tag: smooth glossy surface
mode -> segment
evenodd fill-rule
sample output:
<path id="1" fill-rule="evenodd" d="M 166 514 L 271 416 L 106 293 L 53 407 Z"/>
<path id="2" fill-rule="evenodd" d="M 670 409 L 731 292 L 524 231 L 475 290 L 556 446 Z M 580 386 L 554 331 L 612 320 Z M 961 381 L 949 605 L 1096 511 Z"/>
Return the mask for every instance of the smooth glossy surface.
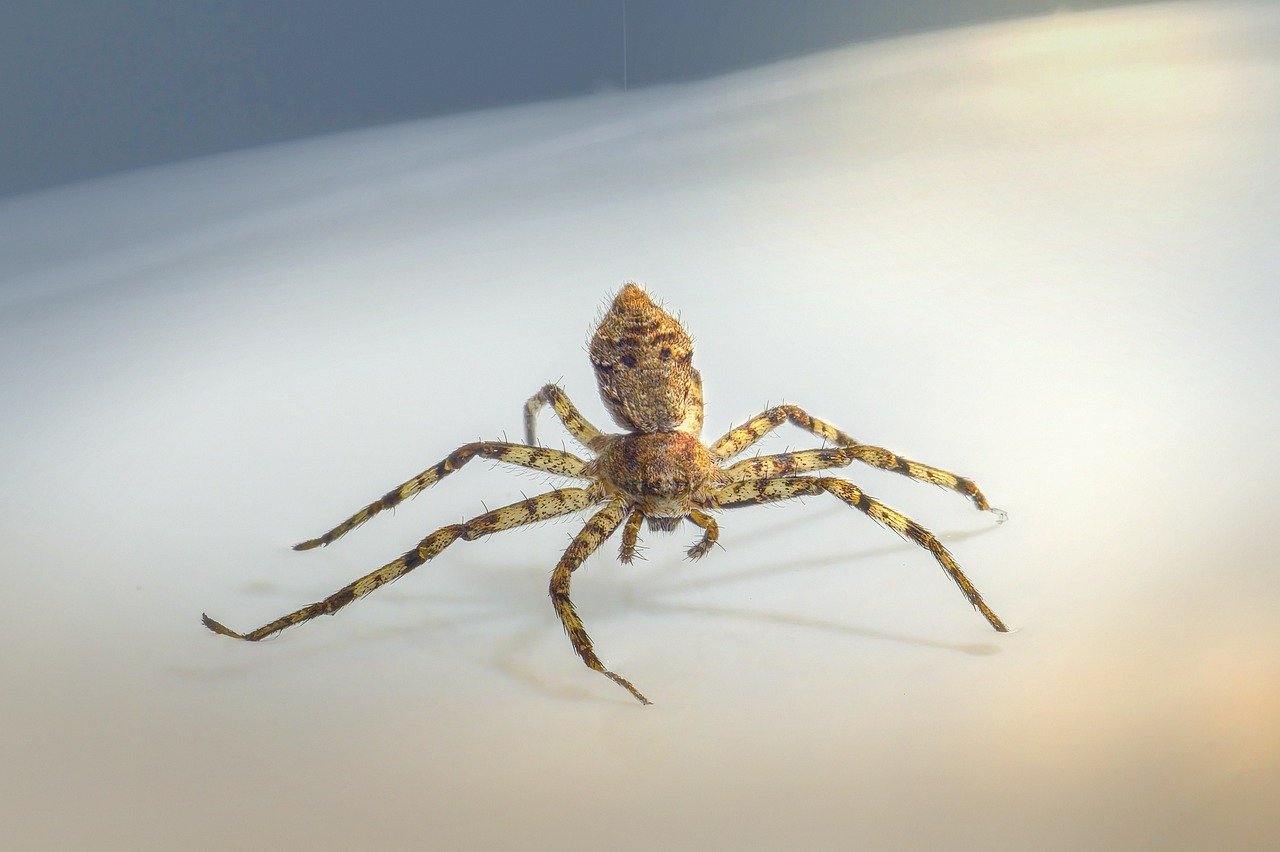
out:
<path id="1" fill-rule="evenodd" d="M 6 833 L 29 848 L 894 847 L 1086 848 L 1265 847 L 1276 840 L 1280 765 L 1280 535 L 1275 516 L 1280 240 L 1280 20 L 1274 7 L 1195 3 L 1063 16 L 870 45 L 707 82 L 381 129 L 189 163 L 0 203 L 0 535 L 6 595 L 0 626 L 0 809 Z M 205 609 L 241 629 L 326 595 L 443 525 L 548 486 L 540 477 L 475 465 L 327 549 L 289 550 L 469 440 L 520 436 L 524 400 L 555 379 L 604 427 L 583 342 L 607 296 L 634 278 L 676 310 L 696 342 L 712 434 L 785 399 L 861 438 L 974 478 L 1010 519 L 1000 527 L 961 497 L 865 468 L 848 471 L 861 486 L 935 530 L 1014 633 L 993 634 L 928 556 L 833 500 L 722 513 L 720 548 L 694 566 L 681 559 L 698 530 L 640 535 L 648 561 L 621 567 L 612 540 L 575 577 L 574 596 L 604 662 L 627 674 L 656 704 L 647 708 L 580 665 L 545 595 L 548 573 L 580 522 L 557 522 L 468 544 L 341 612 L 258 645 L 228 642 L 199 625 Z M 768 448 L 811 446 L 807 435 L 781 430 Z M 544 421 L 539 437 L 556 447 L 561 430 Z"/>

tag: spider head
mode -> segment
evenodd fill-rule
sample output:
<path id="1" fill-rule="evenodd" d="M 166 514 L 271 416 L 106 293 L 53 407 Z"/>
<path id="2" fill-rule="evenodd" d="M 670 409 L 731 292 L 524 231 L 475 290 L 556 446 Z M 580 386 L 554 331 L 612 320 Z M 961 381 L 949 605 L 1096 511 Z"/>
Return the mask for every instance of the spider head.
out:
<path id="1" fill-rule="evenodd" d="M 701 403 L 696 389 L 699 378 L 692 366 L 693 345 L 691 339 L 676 319 L 656 305 L 642 289 L 633 283 L 627 283 L 615 297 L 591 341 L 589 351 L 602 399 L 616 422 L 627 429 L 648 433 L 673 430 L 693 421 L 691 407 Z"/>
<path id="2" fill-rule="evenodd" d="M 706 496 L 721 480 L 722 474 L 706 447 L 694 436 L 676 431 L 607 436 L 596 462 L 598 475 L 612 492 L 620 492 L 648 518 L 653 529 L 663 529 L 677 523 L 693 509 L 706 504 Z"/>

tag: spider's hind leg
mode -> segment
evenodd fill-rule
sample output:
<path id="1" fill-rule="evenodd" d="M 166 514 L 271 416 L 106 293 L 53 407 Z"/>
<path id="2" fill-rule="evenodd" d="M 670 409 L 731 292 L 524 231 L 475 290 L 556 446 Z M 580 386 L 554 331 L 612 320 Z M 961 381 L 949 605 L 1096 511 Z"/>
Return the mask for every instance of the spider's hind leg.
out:
<path id="1" fill-rule="evenodd" d="M 525 442 L 530 446 L 536 445 L 536 429 L 538 412 L 546 405 L 550 405 L 567 430 L 583 445 L 590 448 L 594 440 L 600 437 L 600 431 L 584 418 L 562 389 L 554 384 L 547 384 L 525 403 Z"/>

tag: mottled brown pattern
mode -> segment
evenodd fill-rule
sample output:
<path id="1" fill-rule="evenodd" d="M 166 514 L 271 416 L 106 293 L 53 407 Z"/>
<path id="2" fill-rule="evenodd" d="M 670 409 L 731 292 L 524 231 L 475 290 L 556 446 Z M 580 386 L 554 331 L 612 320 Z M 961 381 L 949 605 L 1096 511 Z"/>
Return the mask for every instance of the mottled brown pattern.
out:
<path id="1" fill-rule="evenodd" d="M 596 372 L 601 397 L 614 420 L 625 429 L 641 432 L 673 431 L 686 423 L 693 401 L 692 386 L 701 381 L 692 366 L 692 341 L 677 321 L 659 307 L 636 284 L 626 284 L 604 316 L 589 346 L 590 359 Z"/>
<path id="2" fill-rule="evenodd" d="M 978 487 L 969 480 L 863 443 L 793 405 L 775 406 L 735 428 L 708 447 L 702 442 L 703 402 L 701 378 L 692 365 L 693 342 L 677 320 L 654 303 L 639 286 L 629 283 L 616 295 L 593 336 L 589 352 L 602 400 L 624 434 L 603 434 L 584 418 L 560 387 L 548 383 L 524 407 L 525 443 L 481 442 L 467 444 L 362 509 L 331 530 L 294 548 L 302 551 L 331 543 L 377 514 L 421 492 L 478 456 L 563 477 L 587 480 L 586 487 L 548 491 L 433 532 L 410 551 L 325 598 L 242 635 L 204 615 L 205 626 L 222 635 L 254 642 L 317 616 L 332 613 L 432 559 L 458 539 L 466 541 L 603 504 L 572 541 L 553 572 L 549 588 L 553 606 L 575 650 L 586 665 L 611 679 L 642 703 L 650 703 L 628 680 L 607 668 L 599 658 L 570 597 L 572 573 L 625 521 L 619 556 L 624 564 L 636 558 L 641 524 L 657 531 L 672 531 L 684 520 L 702 529 L 702 537 L 686 551 L 691 560 L 705 556 L 719 540 L 719 527 L 711 511 L 828 493 L 930 552 L 967 598 L 997 631 L 1006 629 L 937 538 L 919 524 L 869 496 L 845 479 L 796 475 L 847 466 L 856 461 L 942 486 L 968 496 L 980 510 L 990 508 Z M 755 457 L 732 464 L 727 463 L 787 420 L 836 446 Z M 535 446 L 537 416 L 548 404 L 571 435 L 595 455 L 588 461 L 566 452 Z"/>

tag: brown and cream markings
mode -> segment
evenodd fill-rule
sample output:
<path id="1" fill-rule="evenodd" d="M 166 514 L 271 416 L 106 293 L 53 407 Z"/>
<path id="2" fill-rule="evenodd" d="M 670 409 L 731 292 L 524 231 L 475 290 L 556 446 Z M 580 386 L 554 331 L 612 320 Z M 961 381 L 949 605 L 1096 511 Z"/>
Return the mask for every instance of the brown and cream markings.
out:
<path id="1" fill-rule="evenodd" d="M 622 526 L 620 557 L 624 563 L 633 560 L 642 522 L 652 530 L 674 531 L 684 519 L 702 532 L 687 554 L 692 560 L 706 555 L 719 537 L 714 511 L 826 493 L 831 495 L 929 551 L 970 602 L 998 632 L 1007 630 L 939 540 L 921 525 L 864 493 L 855 484 L 837 477 L 803 475 L 860 462 L 948 488 L 969 498 L 979 510 L 991 510 L 986 498 L 972 481 L 861 442 L 791 404 L 770 408 L 706 446 L 702 441 L 703 407 L 701 377 L 692 364 L 694 344 L 682 325 L 632 282 L 617 293 L 591 341 L 589 352 L 602 401 L 623 433 L 602 433 L 582 416 L 560 387 L 548 384 L 525 404 L 525 443 L 483 442 L 466 444 L 319 537 L 294 546 L 297 551 L 327 545 L 379 513 L 423 491 L 478 456 L 579 481 L 579 487 L 555 489 L 432 532 L 408 552 L 323 599 L 247 633 L 234 632 L 206 615 L 203 623 L 216 633 L 254 642 L 299 623 L 336 610 L 419 567 L 459 539 L 468 541 L 533 522 L 596 508 L 554 568 L 550 584 L 552 603 L 574 648 L 586 665 L 610 678 L 644 704 L 651 703 L 631 683 L 602 664 L 570 598 L 571 576 L 589 555 Z M 787 421 L 836 446 L 754 457 L 735 463 L 728 462 Z M 537 414 L 549 404 L 567 430 L 595 455 L 589 461 L 567 452 L 535 445 Z"/>

